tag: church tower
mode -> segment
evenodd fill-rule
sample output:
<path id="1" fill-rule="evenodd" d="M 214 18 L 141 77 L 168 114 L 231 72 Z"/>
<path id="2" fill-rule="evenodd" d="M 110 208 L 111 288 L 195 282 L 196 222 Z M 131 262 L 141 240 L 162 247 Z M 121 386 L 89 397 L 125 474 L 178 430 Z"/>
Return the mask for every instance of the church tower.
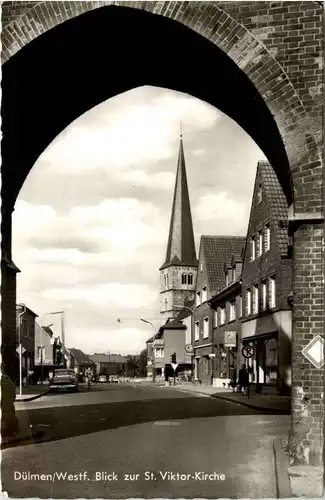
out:
<path id="1" fill-rule="evenodd" d="M 196 255 L 194 236 L 187 179 L 182 135 L 181 134 L 176 177 L 168 241 L 165 262 L 160 268 L 160 310 L 163 321 L 170 317 L 176 317 L 182 308 L 185 300 L 193 300 L 195 295 L 195 290 L 198 261 Z"/>

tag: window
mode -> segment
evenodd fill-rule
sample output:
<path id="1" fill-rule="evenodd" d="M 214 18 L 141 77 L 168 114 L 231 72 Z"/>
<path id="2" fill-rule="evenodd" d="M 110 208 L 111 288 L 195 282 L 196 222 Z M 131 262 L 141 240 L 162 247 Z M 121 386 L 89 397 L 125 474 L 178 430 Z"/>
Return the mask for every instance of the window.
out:
<path id="1" fill-rule="evenodd" d="M 229 284 L 229 276 L 228 269 L 225 274 L 226 282 L 226 286 L 230 285 Z"/>
<path id="2" fill-rule="evenodd" d="M 258 204 L 262 202 L 262 184 L 259 184 L 257 194 L 257 202 Z"/>
<path id="3" fill-rule="evenodd" d="M 167 306 L 168 302 L 167 301 L 167 297 L 165 300 L 165 309 L 166 311 L 168 307 Z"/>
<path id="4" fill-rule="evenodd" d="M 230 304 L 230 317 L 229 321 L 234 321 L 236 318 L 236 305 L 235 301 L 231 301 Z"/>
<path id="5" fill-rule="evenodd" d="M 235 265 L 232 269 L 232 281 L 235 281 L 236 279 L 236 269 Z"/>
<path id="6" fill-rule="evenodd" d="M 254 261 L 256 256 L 256 247 L 255 236 L 254 234 L 251 238 L 251 261 Z"/>
<path id="7" fill-rule="evenodd" d="M 258 233 L 258 257 L 262 255 L 263 251 L 263 235 L 262 230 L 259 230 Z"/>
<path id="8" fill-rule="evenodd" d="M 270 224 L 266 224 L 265 227 L 264 235 L 265 241 L 264 245 L 265 247 L 265 251 L 271 250 L 270 249 Z"/>
<path id="9" fill-rule="evenodd" d="M 262 310 L 265 310 L 267 306 L 267 286 L 266 281 L 262 281 Z"/>
<path id="10" fill-rule="evenodd" d="M 182 276 L 182 285 L 186 285 L 187 283 L 187 277 L 186 273 L 183 273 Z"/>
<path id="11" fill-rule="evenodd" d="M 253 314 L 257 314 L 259 310 L 259 291 L 257 283 L 253 288 Z"/>
<path id="12" fill-rule="evenodd" d="M 188 275 L 188 285 L 193 285 L 193 275 L 194 274 L 190 273 Z"/>
<path id="13" fill-rule="evenodd" d="M 226 319 L 226 315 L 225 306 L 221 306 L 223 307 L 220 307 L 220 325 L 223 325 L 225 323 Z"/>
<path id="14" fill-rule="evenodd" d="M 269 278 L 269 306 L 270 308 L 274 308 L 276 305 L 276 288 L 275 277 L 273 276 Z"/>
<path id="15" fill-rule="evenodd" d="M 207 286 L 203 287 L 202 292 L 202 303 L 207 301 L 207 289 L 206 287 Z"/>
<path id="16" fill-rule="evenodd" d="M 203 338 L 208 338 L 209 336 L 209 318 L 207 317 L 205 317 L 203 323 Z"/>
<path id="17" fill-rule="evenodd" d="M 155 357 L 159 358 L 163 358 L 164 356 L 164 348 L 155 348 Z"/>
<path id="18" fill-rule="evenodd" d="M 198 307 L 201 303 L 201 297 L 200 292 L 197 292 L 196 295 L 196 306 Z"/>
<path id="19" fill-rule="evenodd" d="M 242 316 L 242 298 L 241 294 L 238 298 L 238 317 L 241 318 Z"/>
<path id="20" fill-rule="evenodd" d="M 195 341 L 199 340 L 200 336 L 199 326 L 200 326 L 199 322 L 196 322 L 195 325 Z"/>
<path id="21" fill-rule="evenodd" d="M 203 272 L 203 264 L 201 261 L 200 268 L 200 272 Z"/>
<path id="22" fill-rule="evenodd" d="M 41 361 L 45 359 L 45 347 L 38 347 L 38 357 L 39 361 Z"/>
<path id="23" fill-rule="evenodd" d="M 214 326 L 217 327 L 218 325 L 218 313 L 217 309 L 214 313 Z"/>
<path id="24" fill-rule="evenodd" d="M 246 291 L 246 314 L 249 315 L 251 314 L 251 292 L 248 288 Z"/>

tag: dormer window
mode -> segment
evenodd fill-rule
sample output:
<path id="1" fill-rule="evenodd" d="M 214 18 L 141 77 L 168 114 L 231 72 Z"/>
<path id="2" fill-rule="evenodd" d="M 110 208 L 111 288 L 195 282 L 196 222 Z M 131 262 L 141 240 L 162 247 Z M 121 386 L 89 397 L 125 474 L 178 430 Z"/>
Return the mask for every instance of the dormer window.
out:
<path id="1" fill-rule="evenodd" d="M 235 265 L 232 269 L 232 281 L 235 281 L 236 279 L 236 269 Z"/>
<path id="2" fill-rule="evenodd" d="M 201 302 L 201 296 L 200 292 L 197 292 L 196 295 L 196 307 L 200 306 Z"/>
<path id="3" fill-rule="evenodd" d="M 260 257 L 262 255 L 263 251 L 263 236 L 262 229 L 258 231 L 258 255 L 256 256 Z"/>
<path id="4" fill-rule="evenodd" d="M 193 275 L 194 274 L 190 273 L 188 275 L 188 285 L 193 285 Z"/>
<path id="5" fill-rule="evenodd" d="M 257 196 L 257 202 L 259 205 L 262 201 L 262 184 L 260 183 L 258 187 Z"/>
<path id="6" fill-rule="evenodd" d="M 200 272 L 203 272 L 203 264 L 201 261 L 200 268 Z"/>
<path id="7" fill-rule="evenodd" d="M 230 285 L 229 284 L 229 276 L 228 269 L 225 274 L 225 278 L 226 286 Z"/>
<path id="8" fill-rule="evenodd" d="M 207 301 L 207 287 L 203 287 L 202 290 L 202 303 Z"/>
<path id="9" fill-rule="evenodd" d="M 182 276 L 182 285 L 186 285 L 187 283 L 187 277 L 186 273 L 183 273 Z"/>
<path id="10" fill-rule="evenodd" d="M 264 235 L 265 243 L 264 242 L 265 251 L 271 250 L 270 249 L 270 224 L 266 224 L 265 227 L 264 231 Z"/>

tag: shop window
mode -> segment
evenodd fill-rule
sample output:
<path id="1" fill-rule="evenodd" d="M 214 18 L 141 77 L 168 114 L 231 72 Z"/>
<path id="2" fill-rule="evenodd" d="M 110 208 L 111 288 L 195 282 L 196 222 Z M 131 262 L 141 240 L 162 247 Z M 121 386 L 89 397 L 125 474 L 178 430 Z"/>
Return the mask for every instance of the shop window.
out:
<path id="1" fill-rule="evenodd" d="M 270 338 L 265 344 L 265 383 L 276 383 L 277 378 L 278 362 L 278 355 L 277 340 L 274 338 Z"/>

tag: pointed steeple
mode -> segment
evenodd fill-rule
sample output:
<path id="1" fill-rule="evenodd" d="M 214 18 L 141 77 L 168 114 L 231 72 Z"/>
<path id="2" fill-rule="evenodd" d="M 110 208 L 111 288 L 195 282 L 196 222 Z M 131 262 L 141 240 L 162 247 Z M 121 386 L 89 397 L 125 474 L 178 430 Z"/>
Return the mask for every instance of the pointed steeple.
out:
<path id="1" fill-rule="evenodd" d="M 167 249 L 165 262 L 161 268 L 161 270 L 172 265 L 194 266 L 198 265 L 195 246 L 192 220 L 187 179 L 184 152 L 182 134 L 181 132 L 176 178 L 173 201 Z"/>

